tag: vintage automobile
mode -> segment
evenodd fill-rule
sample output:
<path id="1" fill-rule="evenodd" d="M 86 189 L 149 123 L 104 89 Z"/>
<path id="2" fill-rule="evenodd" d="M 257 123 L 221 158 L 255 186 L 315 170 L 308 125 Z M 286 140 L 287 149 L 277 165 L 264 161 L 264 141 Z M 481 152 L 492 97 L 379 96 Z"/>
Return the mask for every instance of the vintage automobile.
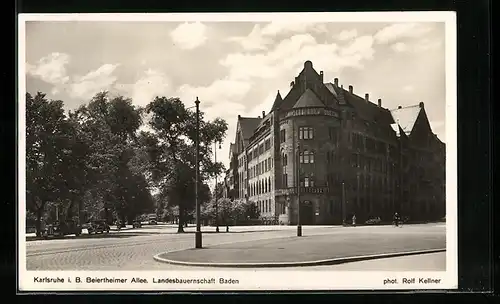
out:
<path id="1" fill-rule="evenodd" d="M 137 219 L 133 221 L 133 228 L 141 228 L 142 224 L 140 219 Z"/>
<path id="2" fill-rule="evenodd" d="M 381 221 L 380 217 L 373 217 L 371 218 L 366 221 L 365 222 L 366 225 L 378 225 L 382 222 Z"/>
<path id="3" fill-rule="evenodd" d="M 63 237 L 66 235 L 71 235 L 73 234 L 77 237 L 81 235 L 82 231 L 82 227 L 72 220 L 65 221 L 56 221 L 51 224 L 46 225 L 44 230 L 42 231 L 42 235 L 45 239 L 52 237 Z"/>
<path id="4" fill-rule="evenodd" d="M 155 214 L 150 214 L 149 213 L 148 218 L 149 225 L 156 225 L 157 223 L 157 215 Z"/>
<path id="5" fill-rule="evenodd" d="M 87 228 L 89 234 L 108 233 L 109 233 L 110 229 L 110 227 L 105 220 L 95 220 L 90 222 Z"/>

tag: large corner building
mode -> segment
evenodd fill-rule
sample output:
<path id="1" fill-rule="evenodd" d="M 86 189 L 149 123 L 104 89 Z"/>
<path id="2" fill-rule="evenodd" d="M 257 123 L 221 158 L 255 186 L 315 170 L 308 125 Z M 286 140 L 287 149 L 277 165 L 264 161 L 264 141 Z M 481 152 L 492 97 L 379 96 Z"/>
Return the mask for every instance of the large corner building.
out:
<path id="1" fill-rule="evenodd" d="M 354 94 L 352 85 L 345 90 L 335 78 L 334 83 L 324 83 L 323 72 L 317 73 L 310 61 L 306 61 L 303 69 L 290 85 L 290 90 L 284 98 L 278 92 L 269 113 L 262 112 L 262 117 L 245 117 L 238 115 L 237 129 L 234 141 L 230 147 L 230 166 L 225 176 L 226 194 L 229 198 L 250 200 L 256 203 L 263 217 L 279 219 L 282 224 L 296 225 L 298 220 L 298 208 L 300 208 L 300 223 L 304 225 L 339 224 L 355 215 L 359 222 L 372 217 L 380 217 L 384 220 L 390 220 L 395 211 L 416 221 L 440 219 L 445 215 L 445 146 L 432 131 L 423 103 L 391 110 L 384 108 L 380 99 L 375 103 L 371 102 L 368 95 L 361 97 Z"/>

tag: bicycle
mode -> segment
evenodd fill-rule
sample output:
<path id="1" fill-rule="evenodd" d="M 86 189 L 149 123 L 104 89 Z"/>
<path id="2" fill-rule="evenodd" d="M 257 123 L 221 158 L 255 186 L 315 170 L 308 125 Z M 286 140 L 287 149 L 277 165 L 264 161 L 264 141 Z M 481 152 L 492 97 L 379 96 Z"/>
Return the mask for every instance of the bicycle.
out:
<path id="1" fill-rule="evenodd" d="M 403 221 L 401 220 L 394 220 L 392 223 L 394 228 L 395 227 L 402 228 L 403 224 Z"/>

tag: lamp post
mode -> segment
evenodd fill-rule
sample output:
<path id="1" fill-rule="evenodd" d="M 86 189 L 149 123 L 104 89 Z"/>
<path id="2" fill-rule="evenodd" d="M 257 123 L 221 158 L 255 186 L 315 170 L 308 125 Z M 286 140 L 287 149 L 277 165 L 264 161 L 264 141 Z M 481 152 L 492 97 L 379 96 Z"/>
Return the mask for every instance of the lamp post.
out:
<path id="1" fill-rule="evenodd" d="M 218 195 L 217 187 L 218 183 L 217 182 L 217 178 L 218 174 L 216 171 L 215 178 L 215 211 L 216 215 L 215 219 L 216 225 L 216 230 L 217 234 L 219 232 L 218 217 L 218 200 L 217 193 Z M 215 147 L 214 151 L 215 159 L 215 163 L 217 163 L 217 145 L 217 141 L 214 143 Z M 219 141 L 219 146 L 218 148 L 221 149 L 221 144 Z"/>
<path id="2" fill-rule="evenodd" d="M 195 248 L 202 248 L 202 237 L 200 221 L 200 215 L 199 190 L 199 157 L 200 149 L 199 134 L 200 130 L 199 125 L 199 102 L 198 97 L 196 97 L 195 106 L 196 104 L 196 158 L 195 156 L 196 162 L 195 189 L 195 193 L 196 215 L 196 221 L 195 244 Z"/>
<path id="3" fill-rule="evenodd" d="M 345 224 L 346 216 L 345 196 L 345 185 L 343 181 L 341 184 L 341 199 L 342 217 L 342 224 Z"/>

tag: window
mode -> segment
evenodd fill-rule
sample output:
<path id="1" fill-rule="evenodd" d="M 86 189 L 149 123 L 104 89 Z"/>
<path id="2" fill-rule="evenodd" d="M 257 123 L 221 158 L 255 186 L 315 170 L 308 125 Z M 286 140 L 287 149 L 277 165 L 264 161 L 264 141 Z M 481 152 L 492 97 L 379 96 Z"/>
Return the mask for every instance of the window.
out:
<path id="1" fill-rule="evenodd" d="M 286 172 L 285 175 L 284 173 L 282 177 L 283 181 L 282 179 L 283 185 L 283 187 L 286 188 L 288 187 L 288 178 Z"/>
<path id="2" fill-rule="evenodd" d="M 299 157 L 300 164 L 301 163 L 306 163 L 306 164 L 310 163 L 314 163 L 314 152 L 306 150 L 302 151 L 304 152 L 300 152 Z"/>
<path id="3" fill-rule="evenodd" d="M 283 158 L 283 166 L 287 166 L 287 154 L 284 153 L 283 156 L 282 160 Z"/>
<path id="4" fill-rule="evenodd" d="M 312 127 L 300 127 L 299 130 L 299 139 L 313 139 L 314 137 L 314 131 Z"/>
<path id="5" fill-rule="evenodd" d="M 268 151 L 271 147 L 271 143 L 270 139 L 267 139 L 265 142 L 265 151 Z"/>
<path id="6" fill-rule="evenodd" d="M 302 176 L 301 175 L 301 179 L 300 186 L 303 187 L 314 187 L 314 178 L 312 173 L 310 173 L 310 174 Z"/>
<path id="7" fill-rule="evenodd" d="M 286 140 L 286 130 L 284 129 L 280 131 L 280 143 L 284 143 Z"/>

